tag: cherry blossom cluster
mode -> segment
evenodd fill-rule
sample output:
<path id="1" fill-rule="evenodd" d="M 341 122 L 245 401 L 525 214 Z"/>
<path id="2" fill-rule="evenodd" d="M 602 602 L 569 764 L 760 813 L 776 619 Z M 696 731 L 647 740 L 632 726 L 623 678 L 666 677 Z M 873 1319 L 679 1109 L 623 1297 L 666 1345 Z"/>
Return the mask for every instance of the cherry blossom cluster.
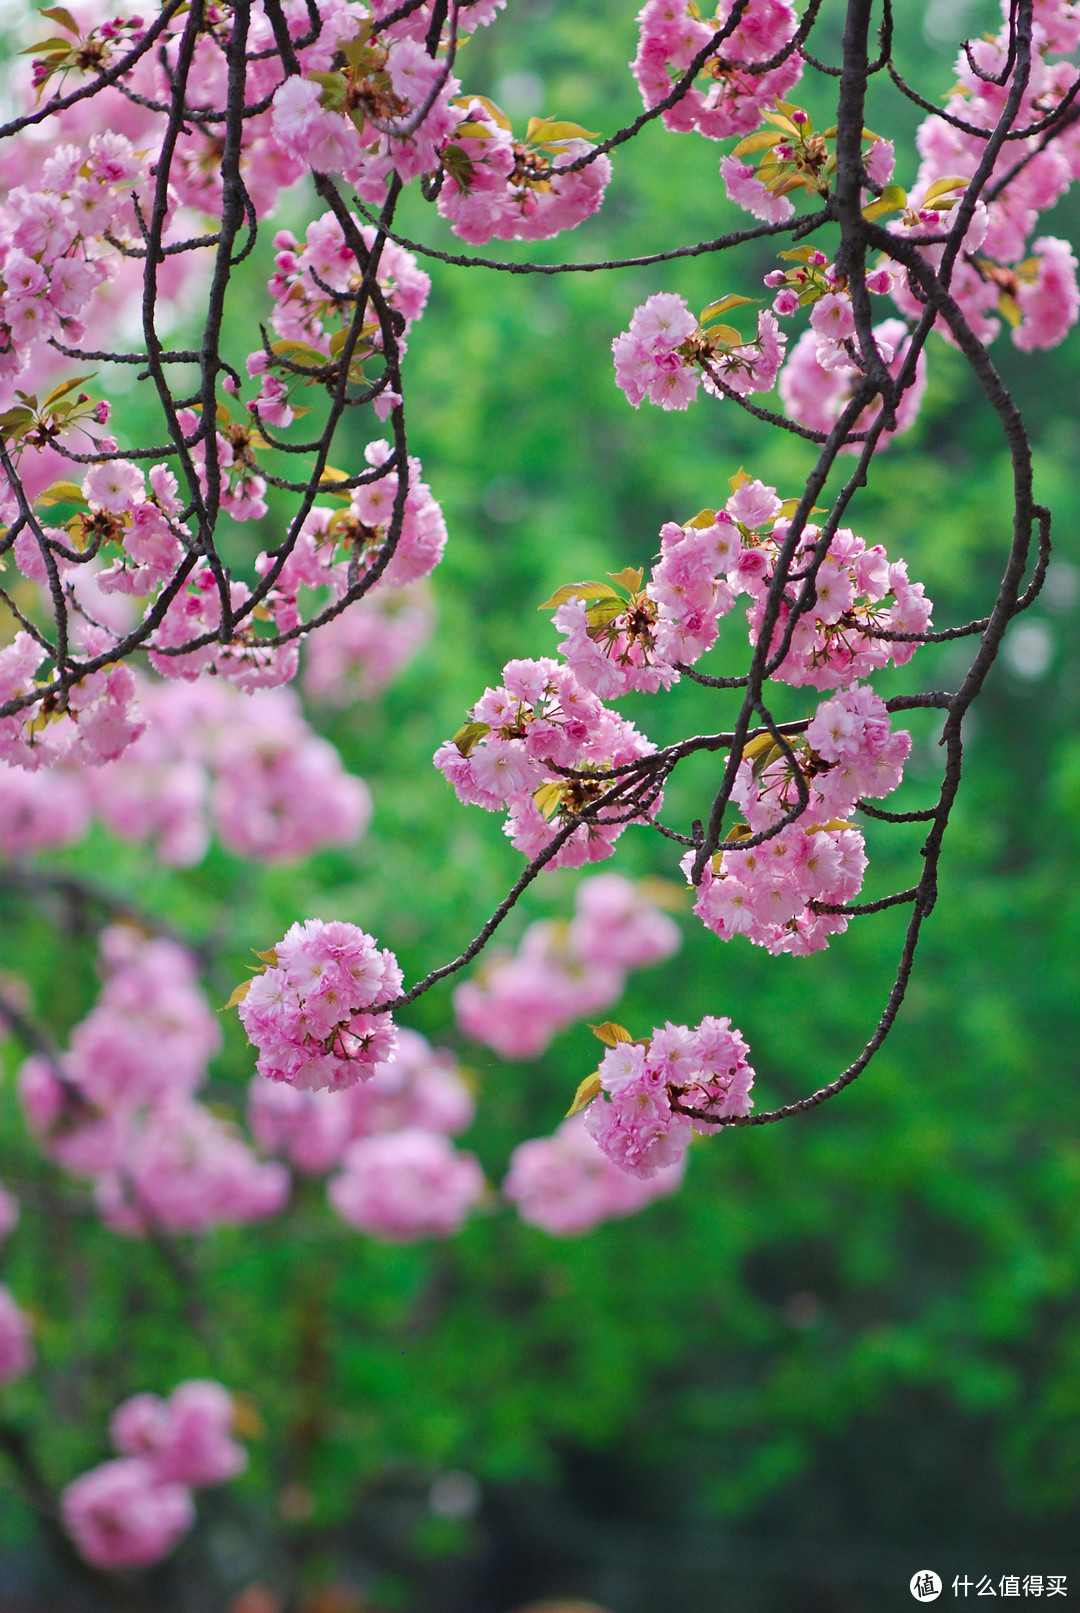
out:
<path id="1" fill-rule="evenodd" d="M 739 933 L 773 953 L 805 955 L 828 945 L 829 937 L 847 929 L 847 916 L 818 909 L 845 904 L 859 894 L 867 862 L 862 831 L 847 819 L 862 798 L 880 798 L 898 787 L 911 743 L 908 732 L 892 730 L 885 704 L 865 685 L 856 685 L 823 701 L 803 733 L 777 740 L 767 732 L 745 751 L 732 796 L 746 817 L 729 833 L 728 843 L 703 869 L 693 911 L 723 940 Z M 772 827 L 800 805 L 800 786 L 807 801 L 796 822 L 758 844 L 740 850 L 740 843 Z M 688 853 L 683 865 L 688 874 L 695 858 Z"/>
<path id="2" fill-rule="evenodd" d="M 778 97 L 783 98 L 801 77 L 804 62 L 796 49 L 785 52 L 797 32 L 797 17 L 788 0 L 749 0 L 733 30 L 726 31 L 734 7 L 722 0 L 713 17 L 705 19 L 693 0 L 649 0 L 639 15 L 639 45 L 632 69 L 645 105 L 650 108 L 668 96 L 673 84 L 722 30 L 726 35 L 703 63 L 698 79 L 685 96 L 661 115 L 667 129 L 677 132 L 695 130 L 714 140 L 745 134 L 757 127 L 764 112 L 772 109 Z M 781 53 L 784 58 L 766 72 L 750 72 L 749 65 L 760 66 Z"/>
<path id="3" fill-rule="evenodd" d="M 108 275 L 107 261 L 119 255 L 106 239 L 139 240 L 132 193 L 145 205 L 148 163 L 122 132 L 103 130 L 78 145 L 61 144 L 47 155 L 34 185 L 14 183 L 0 204 L 0 219 L 5 247 L 2 265 L 3 290 L 0 294 L 0 380 L 10 386 L 32 364 L 37 348 L 54 338 L 75 346 L 86 335 L 83 317 L 97 287 Z M 10 522 L 16 512 L 10 487 L 0 508 L 0 518 Z"/>
<path id="4" fill-rule="evenodd" d="M 193 1097 L 221 1040 L 220 1027 L 197 984 L 193 958 L 168 939 L 148 938 L 130 926 L 115 925 L 102 932 L 100 948 L 106 981 L 96 1006 L 72 1031 L 69 1048 L 55 1063 L 41 1054 L 31 1054 L 20 1070 L 19 1089 L 26 1118 L 46 1153 L 67 1171 L 92 1178 L 98 1210 L 114 1229 L 135 1235 L 153 1228 L 197 1233 L 222 1224 L 241 1224 L 279 1213 L 288 1197 L 288 1173 L 275 1162 L 261 1163 L 236 1130 Z"/>
<path id="5" fill-rule="evenodd" d="M 119 756 L 90 772 L 67 764 L 30 773 L 16 766 L 0 766 L 0 850 L 12 857 L 81 840 L 95 815 L 121 840 L 151 842 L 158 860 L 185 867 L 203 859 L 213 832 L 224 847 L 238 855 L 276 862 L 302 857 L 324 846 L 352 844 L 364 833 L 372 808 L 366 784 L 345 772 L 335 748 L 310 730 L 292 689 L 262 690 L 247 697 L 222 680 L 160 683 L 135 672 L 139 708 L 147 723 L 142 735 Z"/>
<path id="6" fill-rule="evenodd" d="M 424 38 L 432 23 L 429 5 L 373 34 L 354 11 L 342 8 L 339 23 L 340 65 L 333 72 L 313 71 L 286 79 L 273 96 L 272 137 L 281 152 L 321 172 L 340 172 L 366 202 L 382 202 L 390 175 L 406 182 L 436 170 L 443 174 L 438 208 L 462 238 L 478 243 L 494 238 L 543 239 L 576 225 L 599 208 L 612 168 L 602 154 L 583 168 L 560 173 L 593 149 L 585 129 L 549 118 L 531 119 L 523 141 L 514 140 L 510 120 L 488 97 L 461 96 L 461 82 L 450 72 L 451 58 L 430 54 Z M 492 20 L 496 7 L 453 7 L 455 30 Z"/>
<path id="7" fill-rule="evenodd" d="M 619 875 L 608 873 L 588 877 L 576 888 L 574 917 L 568 922 L 536 921 L 527 928 L 514 956 L 493 959 L 454 991 L 454 1009 L 460 1031 L 510 1060 L 538 1057 L 560 1030 L 590 1014 L 601 1013 L 615 1003 L 625 990 L 626 973 L 672 957 L 682 943 L 678 926 L 651 898 L 650 881 L 635 883 Z"/>
<path id="8" fill-rule="evenodd" d="M 275 272 L 267 285 L 275 305 L 269 320 L 279 340 L 248 355 L 248 374 L 262 377 L 260 394 L 247 406 L 262 424 L 285 429 L 306 409 L 290 400 L 290 382 L 297 383 L 307 370 L 304 389 L 331 382 L 337 357 L 345 349 L 364 274 L 339 220 L 329 211 L 309 225 L 302 245 L 290 230 L 275 234 Z M 415 256 L 389 240 L 381 243 L 376 280 L 388 305 L 404 322 L 398 341 L 399 355 L 405 354 L 405 335 L 424 310 L 430 290 L 430 277 L 418 267 Z M 365 384 L 364 360 L 382 350 L 382 336 L 377 320 L 365 323 L 351 348 L 348 373 L 354 383 Z M 374 412 L 384 419 L 399 396 L 384 387 L 374 389 Z M 369 254 L 376 245 L 376 230 L 353 215 L 351 223 Z"/>
<path id="9" fill-rule="evenodd" d="M 695 398 L 702 378 L 707 391 L 720 398 L 731 392 L 740 397 L 773 389 L 784 357 L 786 338 L 772 312 L 763 309 L 757 316 L 757 336 L 746 340 L 735 327 L 713 320 L 750 300 L 733 294 L 707 306 L 698 322 L 682 297 L 669 293 L 656 293 L 635 310 L 629 328 L 612 342 L 617 383 L 636 408 L 645 398 L 667 410 L 684 410 Z"/>
<path id="10" fill-rule="evenodd" d="M 693 1134 L 712 1132 L 728 1118 L 748 1115 L 754 1103 L 749 1094 L 755 1074 L 748 1062 L 749 1047 L 728 1018 L 705 1017 L 694 1030 L 668 1022 L 645 1039 L 634 1041 L 623 1027 L 611 1024 L 597 1027 L 597 1034 L 610 1044 L 597 1073 L 581 1084 L 571 1112 L 587 1104 L 586 1129 L 606 1157 L 628 1175 L 646 1179 L 681 1162 Z"/>
<path id="11" fill-rule="evenodd" d="M 375 1068 L 393 1056 L 397 1033 L 389 1013 L 376 1011 L 398 996 L 403 976 L 392 953 L 379 947 L 372 937 L 351 923 L 313 919 L 292 925 L 280 942 L 266 955 L 266 967 L 233 993 L 244 1029 L 258 1052 L 257 1069 L 263 1077 L 305 1089 L 341 1089 L 371 1077 Z"/>
<path id="12" fill-rule="evenodd" d="M 653 692 L 679 680 L 679 667 L 695 663 L 716 642 L 719 619 L 732 609 L 739 595 L 749 595 L 750 642 L 755 644 L 772 580 L 797 500 L 782 502 L 775 489 L 741 473 L 731 479 L 732 491 L 722 510 L 705 509 L 683 527 L 671 521 L 661 529 L 661 558 L 643 587 L 643 573 L 628 570 L 612 576 L 612 581 L 563 585 L 552 598 L 555 626 L 565 635 L 559 649 L 579 684 L 607 698 L 635 689 Z M 796 618 L 784 659 L 771 675 L 788 684 L 830 688 L 862 678 L 886 665 L 907 663 L 918 644 L 874 635 L 924 631 L 930 623 L 930 607 L 921 584 L 910 582 L 904 561 L 890 562 L 882 546 L 869 546 L 849 529 L 834 533 L 815 573 L 815 603 Z M 822 529 L 808 522 L 799 540 L 793 569 L 799 572 L 813 561 Z M 778 654 L 792 620 L 793 604 L 785 598 L 771 648 Z"/>
<path id="13" fill-rule="evenodd" d="M 548 118 L 531 118 L 524 141 L 514 140 L 510 118 L 488 97 L 463 97 L 457 104 L 463 115 L 441 157 L 446 176 L 438 198 L 438 212 L 450 221 L 454 233 L 470 243 L 480 244 L 492 239 L 541 240 L 575 227 L 600 208 L 611 173 L 610 161 L 602 154 L 578 170 L 569 165 L 593 151 L 585 131 L 577 125 Z"/>
<path id="14" fill-rule="evenodd" d="M 585 1233 L 602 1223 L 634 1214 L 658 1198 L 675 1193 L 681 1185 L 684 1172 L 685 1155 L 647 1177 L 630 1174 L 599 1148 L 587 1127 L 587 1116 L 581 1112 L 564 1120 L 551 1137 L 533 1138 L 518 1145 L 511 1157 L 509 1171 L 501 1186 L 502 1195 L 515 1205 L 521 1220 L 555 1236 L 573 1236 Z"/>
<path id="15" fill-rule="evenodd" d="M 452 102 L 461 84 L 436 57 L 429 55 L 420 39 L 396 32 L 394 24 L 374 38 L 368 22 L 354 9 L 343 5 L 323 21 L 323 41 L 334 32 L 340 68 L 287 77 L 273 95 L 271 138 L 282 152 L 317 172 L 340 173 L 365 201 L 381 202 L 391 175 L 407 182 L 437 168 L 440 152 L 459 120 Z"/>
<path id="16" fill-rule="evenodd" d="M 989 199 L 977 203 L 953 275 L 951 291 L 980 339 L 988 343 L 999 333 L 1001 318 L 1011 327 L 1014 344 L 1026 352 L 1060 344 L 1080 313 L 1076 258 L 1067 242 L 1049 235 L 1032 239 L 1040 214 L 1053 207 L 1080 176 L 1080 144 L 1075 123 L 1069 120 L 1050 142 L 1036 132 L 1002 146 L 989 184 Z M 996 36 L 978 39 L 956 61 L 957 83 L 941 114 L 929 115 L 915 137 L 921 161 L 903 218 L 889 229 L 914 243 L 950 228 L 950 214 L 982 161 L 986 141 L 946 120 L 950 116 L 978 129 L 992 127 L 1000 116 L 1009 90 L 1009 5 L 1002 4 L 1004 23 Z M 1063 2 L 1036 6 L 1030 74 L 1016 119 L 1018 129 L 1033 128 L 1075 94 L 1080 70 L 1068 59 L 1080 41 L 1080 16 L 1075 5 Z M 921 312 L 904 274 L 894 275 L 893 297 L 905 315 Z M 933 267 L 940 262 L 943 248 L 937 244 L 921 247 L 922 257 Z M 950 340 L 948 330 L 939 319 L 937 328 Z"/>
<path id="17" fill-rule="evenodd" d="M 128 664 L 113 664 L 84 678 L 69 691 L 68 709 L 13 714 L 0 718 L 0 762 L 32 771 L 62 763 L 84 767 L 97 767 L 121 754 L 144 730 L 145 723 L 138 705 L 137 686 L 133 670 Z M 36 674 L 46 659 L 47 650 L 27 633 L 19 629 L 12 642 L 0 650 L 0 704 L 34 691 Z M 97 629 L 87 629 L 87 635 L 102 641 Z"/>
<path id="18" fill-rule="evenodd" d="M 222 1385 L 210 1380 L 192 1380 L 179 1384 L 165 1400 L 152 1393 L 138 1393 L 117 1407 L 110 1424 L 111 1441 L 119 1456 L 87 1471 L 67 1485 L 61 1496 L 61 1520 L 84 1560 L 102 1569 L 150 1566 L 167 1556 L 196 1520 L 192 1489 L 224 1484 L 244 1469 L 247 1453 L 232 1437 L 236 1415 L 234 1399 Z"/>
<path id="19" fill-rule="evenodd" d="M 357 567 L 377 563 L 388 540 L 399 492 L 398 468 L 389 444 L 381 439 L 367 445 L 363 452 L 368 468 L 359 487 L 338 495 L 338 507 L 317 505 L 311 509 L 302 526 L 295 546 L 277 575 L 266 605 L 281 631 L 291 631 L 298 619 L 298 597 L 301 587 L 329 590 L 329 599 L 339 602 L 350 588 Z M 379 589 L 398 590 L 429 575 L 442 558 L 448 537 L 442 511 L 422 477 L 421 462 L 410 456 L 398 535 L 393 553 L 376 581 Z M 255 566 L 265 576 L 274 565 L 268 555 L 259 555 Z M 347 614 L 354 606 L 346 605 L 342 614 Z"/>
<path id="20" fill-rule="evenodd" d="M 595 776 L 599 770 L 635 760 L 655 748 L 630 723 L 606 709 L 599 698 L 582 685 L 571 670 L 550 658 L 511 660 L 503 669 L 503 684 L 487 689 L 458 734 L 439 748 L 433 760 L 463 803 L 478 805 L 489 811 L 508 810 L 505 831 L 515 846 L 531 859 L 547 847 L 558 831 L 570 829 L 550 866 L 574 867 L 610 856 L 627 821 L 642 821 L 657 801 L 626 803 L 609 782 Z M 575 817 L 589 807 L 601 808 L 572 826 Z"/>
<path id="21" fill-rule="evenodd" d="M 41 587 L 44 607 L 67 613 L 68 648 L 99 659 L 124 637 L 79 599 L 84 568 L 96 571 L 93 591 L 138 597 L 148 618 L 162 590 L 174 591 L 179 571 L 188 573 L 151 638 L 153 664 L 162 675 L 194 678 L 211 669 L 245 689 L 287 681 L 298 671 L 296 632 L 301 625 L 294 600 L 272 591 L 269 611 L 251 601 L 251 588 L 201 559 L 192 567 L 194 505 L 180 498 L 177 477 L 238 522 L 265 518 L 266 474 L 258 461 L 271 445 L 257 425 L 285 419 L 288 386 L 270 367 L 310 380 L 311 359 L 331 373 L 357 296 L 361 269 L 333 214 L 314 220 L 304 244 L 282 235 L 271 319 L 281 338 L 251 355 L 262 391 L 239 420 L 219 401 L 212 431 L 195 406 L 176 410 L 176 431 L 183 436 L 187 464 L 140 466 L 103 433 L 110 405 L 76 389 L 92 375 L 64 381 L 42 399 L 13 389 L 23 368 L 45 378 L 77 357 L 89 320 L 115 325 L 141 279 L 142 232 L 154 206 L 154 156 L 165 125 L 153 108 L 169 98 L 179 38 L 174 24 L 161 51 L 142 56 L 126 81 L 135 101 L 107 87 L 56 115 L 57 146 L 27 140 L 6 142 L 0 167 L 0 206 L 7 244 L 0 267 L 0 423 L 20 485 L 1 479 L 8 562 Z M 140 716 L 120 666 L 69 684 L 45 723 L 4 717 L 3 758 L 24 766 L 98 763 L 118 754 L 141 730 Z M 162 240 L 175 255 L 162 260 L 158 293 L 184 296 L 206 268 L 200 215 L 221 205 L 220 151 L 199 125 L 179 133 Z M 282 187 L 301 178 L 307 166 L 274 142 L 272 108 L 244 120 L 244 182 L 256 214 L 271 210 Z M 98 70 L 140 38 L 140 28 L 110 21 L 81 35 L 66 12 L 60 25 L 72 38 L 46 41 L 37 78 Z M 439 557 L 445 536 L 440 515 L 411 459 L 406 529 L 389 586 L 424 574 Z M 422 311 L 429 282 L 410 253 L 381 241 L 378 291 L 387 313 L 408 323 Z M 352 7 L 324 6 L 318 41 L 300 49 L 300 72 L 324 73 L 363 21 Z M 364 528 L 339 542 L 338 593 L 356 585 L 355 561 L 372 562 L 385 535 L 357 513 Z M 35 649 L 25 642 L 2 691 L 5 700 L 35 700 L 35 678 L 47 658 L 45 638 Z M 202 36 L 194 47 L 201 95 L 226 94 L 220 45 Z M 249 62 L 249 90 L 268 99 L 283 82 L 281 63 L 265 52 Z M 393 455 L 375 445 L 369 479 L 390 478 L 390 500 L 373 499 L 389 518 L 393 502 Z M 441 72 L 416 40 L 394 34 L 393 54 L 406 64 L 419 53 L 432 71 Z M 269 18 L 256 6 L 247 45 L 274 39 Z M 367 323 L 354 363 L 381 346 L 380 325 Z M 221 626 L 223 605 L 243 624 L 227 643 L 210 642 Z M 296 37 L 311 31 L 307 9 L 289 5 L 289 27 Z M 376 382 L 374 402 L 385 415 L 398 395 Z M 98 461 L 72 475 L 71 454 L 89 450 Z M 360 253 L 370 248 L 375 232 L 358 224 Z M 463 10 L 462 32 L 476 25 L 481 7 Z M 265 577 L 276 562 L 259 556 L 255 575 Z M 226 374 L 223 389 L 237 393 L 237 377 Z M 63 524 L 50 524 L 59 505 Z"/>
<path id="22" fill-rule="evenodd" d="M 767 126 L 741 140 L 721 162 L 720 171 L 729 199 L 766 223 L 780 223 L 794 216 L 791 194 L 801 190 L 816 198 L 829 195 L 836 167 L 835 151 L 836 127 L 817 132 L 809 112 L 778 97 L 773 108 L 760 112 Z M 863 174 L 880 192 L 893 176 L 894 144 L 863 129 Z M 756 170 L 741 159 L 756 154 L 759 159 Z"/>

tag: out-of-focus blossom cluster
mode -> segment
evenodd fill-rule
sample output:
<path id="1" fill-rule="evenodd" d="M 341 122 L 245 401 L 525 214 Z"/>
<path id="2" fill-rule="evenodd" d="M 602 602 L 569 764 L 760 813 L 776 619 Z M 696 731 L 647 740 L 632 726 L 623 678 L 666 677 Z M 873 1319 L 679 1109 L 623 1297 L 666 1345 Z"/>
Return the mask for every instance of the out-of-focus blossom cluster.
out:
<path id="1" fill-rule="evenodd" d="M 678 926 L 651 898 L 649 882 L 637 884 L 615 873 L 587 877 L 576 889 L 574 916 L 569 922 L 536 921 L 527 928 L 514 956 L 487 961 L 476 975 L 454 990 L 454 1008 L 459 1029 L 467 1036 L 492 1048 L 504 1059 L 529 1059 L 541 1054 L 558 1031 L 588 1015 L 602 1012 L 616 1002 L 625 989 L 627 972 L 671 957 L 681 944 Z"/>
<path id="2" fill-rule="evenodd" d="M 236 1476 L 246 1466 L 246 1451 L 232 1438 L 236 1413 L 233 1398 L 218 1382 L 194 1379 L 177 1386 L 166 1400 L 152 1393 L 138 1393 L 115 1409 L 109 1430 L 119 1456 L 85 1472 L 66 1486 L 61 1497 L 62 1522 L 86 1561 L 102 1569 L 149 1566 L 165 1557 L 195 1522 L 193 1489 L 224 1483 Z"/>
<path id="3" fill-rule="evenodd" d="M 156 1227 L 178 1232 L 200 1232 L 217 1225 L 247 1223 L 280 1212 L 288 1195 L 288 1173 L 277 1163 L 261 1163 L 236 1129 L 215 1115 L 193 1096 L 205 1079 L 207 1062 L 219 1046 L 221 1030 L 197 983 L 193 958 L 169 939 L 149 938 L 128 925 L 116 925 L 101 933 L 104 987 L 95 1008 L 72 1031 L 69 1049 L 54 1062 L 36 1053 L 23 1063 L 18 1083 L 24 1111 L 44 1150 L 64 1169 L 91 1178 L 100 1214 L 117 1230 L 134 1234 Z"/>
<path id="4" fill-rule="evenodd" d="M 263 690 L 246 697 L 221 679 L 164 683 L 133 673 L 145 731 L 119 757 L 91 771 L 68 765 L 32 771 L 0 764 L 0 851 L 11 857 L 81 839 L 95 813 L 111 832 L 126 841 L 150 841 L 162 862 L 185 866 L 203 858 L 213 832 L 231 852 L 272 862 L 298 858 L 326 845 L 352 844 L 364 833 L 372 809 L 365 783 L 345 772 L 334 746 L 311 731 L 292 689 Z M 364 665 L 344 652 L 340 665 Z"/>
<path id="5" fill-rule="evenodd" d="M 579 1113 L 563 1121 L 551 1137 L 535 1138 L 518 1145 L 511 1157 L 509 1173 L 502 1183 L 502 1193 L 515 1206 L 522 1220 L 551 1234 L 561 1236 L 581 1235 L 606 1221 L 632 1215 L 656 1199 L 676 1192 L 682 1184 L 685 1156 L 646 1177 L 630 1174 L 603 1152 L 587 1128 L 586 1114 Z"/>
<path id="6" fill-rule="evenodd" d="M 399 1027 L 393 1061 L 378 1063 L 366 1078 L 347 1088 L 309 1090 L 255 1076 L 248 1092 L 248 1120 L 253 1134 L 265 1150 L 283 1155 L 299 1171 L 316 1175 L 338 1170 L 327 1186 L 329 1202 L 347 1223 L 384 1240 L 407 1241 L 426 1236 L 445 1237 L 458 1230 L 484 1191 L 483 1175 L 473 1155 L 456 1150 L 448 1138 L 468 1127 L 473 1118 L 474 1100 L 450 1051 L 433 1048 L 419 1032 Z"/>

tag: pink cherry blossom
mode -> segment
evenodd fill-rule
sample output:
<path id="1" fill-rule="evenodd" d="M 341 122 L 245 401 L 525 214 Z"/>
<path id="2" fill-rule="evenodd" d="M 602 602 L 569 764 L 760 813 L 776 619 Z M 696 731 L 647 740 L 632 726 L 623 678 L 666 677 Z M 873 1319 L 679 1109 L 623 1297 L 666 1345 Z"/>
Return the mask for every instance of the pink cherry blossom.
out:
<path id="1" fill-rule="evenodd" d="M 194 1523 L 194 1507 L 190 1490 L 178 1483 L 156 1483 L 151 1467 L 141 1460 L 130 1458 L 106 1462 L 81 1475 L 66 1487 L 61 1496 L 61 1518 L 84 1560 L 99 1568 L 143 1567 L 158 1562 L 167 1555 Z"/>

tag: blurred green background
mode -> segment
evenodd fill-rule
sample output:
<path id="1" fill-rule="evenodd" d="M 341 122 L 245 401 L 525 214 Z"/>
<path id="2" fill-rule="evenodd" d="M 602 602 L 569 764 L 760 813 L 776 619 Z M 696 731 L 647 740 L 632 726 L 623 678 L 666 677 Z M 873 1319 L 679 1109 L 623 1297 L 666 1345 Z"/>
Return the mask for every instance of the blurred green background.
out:
<path id="1" fill-rule="evenodd" d="M 178 1278 L 153 1247 L 106 1233 L 34 1154 L 13 1098 L 14 1042 L 0 1109 L 5 1181 L 34 1183 L 2 1274 L 36 1316 L 43 1372 L 3 1392 L 6 1416 L 29 1429 L 44 1469 L 59 1484 L 103 1456 L 107 1413 L 124 1394 L 208 1374 L 251 1396 L 263 1425 L 248 1474 L 221 1496 L 202 1496 L 198 1531 L 150 1585 L 153 1608 L 218 1613 L 245 1584 L 357 1587 L 365 1606 L 425 1613 L 506 1613 L 538 1595 L 587 1595 L 618 1613 L 886 1609 L 908 1605 L 910 1574 L 1069 1573 L 1080 1591 L 1080 1113 L 1076 969 L 1080 792 L 1077 494 L 1080 421 L 1076 334 L 1054 353 L 1027 358 L 1001 340 L 994 357 L 1025 408 L 1037 449 L 1038 496 L 1054 508 L 1056 557 L 1044 597 L 1018 626 L 971 724 L 963 794 L 949 831 L 942 889 L 898 1028 L 858 1085 L 812 1116 L 695 1145 L 681 1195 L 577 1240 L 554 1240 L 494 1208 L 448 1245 L 388 1248 L 345 1229 L 310 1185 L 287 1221 L 200 1239 L 187 1250 L 209 1318 L 200 1338 Z M 811 462 L 806 447 L 707 399 L 683 415 L 631 409 L 613 383 L 609 342 L 652 290 L 680 291 L 695 308 L 733 289 L 753 294 L 775 259 L 767 241 L 740 253 L 610 274 L 520 278 L 430 264 L 434 293 L 406 360 L 411 439 L 452 533 L 435 585 L 440 630 L 380 702 L 311 716 L 374 791 L 376 820 L 359 846 L 270 870 L 214 850 L 200 867 L 176 874 L 101 833 L 48 863 L 103 880 L 220 948 L 208 987 L 222 1002 L 250 956 L 308 914 L 357 920 L 397 952 L 410 979 L 460 949 L 521 867 L 494 817 L 455 805 L 428 759 L 510 655 L 552 653 L 556 635 L 535 605 L 563 581 L 650 562 L 660 524 L 720 502 L 738 466 L 797 494 Z M 863 918 L 823 956 L 797 961 L 720 943 L 684 912 L 684 951 L 671 965 L 637 975 L 614 1016 L 635 1029 L 729 1012 L 751 1041 L 761 1108 L 808 1092 L 861 1049 L 889 988 L 905 916 Z M 1007 538 L 1010 476 L 994 421 L 956 354 L 935 338 L 921 420 L 879 460 L 851 523 L 925 579 L 939 625 L 978 615 L 994 592 Z M 634 7 L 611 0 L 511 0 L 506 15 L 462 50 L 461 79 L 524 118 L 543 111 L 609 131 L 636 113 Z M 717 178 L 718 146 L 653 126 L 615 157 L 615 178 L 600 217 L 533 254 L 550 262 L 649 252 L 740 226 Z M 516 1142 L 553 1129 L 597 1048 L 580 1026 L 525 1066 L 462 1048 L 479 1084 L 479 1120 L 465 1139 L 497 1183 Z M 0 967 L 29 981 L 38 1011 L 62 1036 L 94 999 L 93 937 L 3 891 Z M 61 1608 L 75 1592 L 48 1558 L 8 1473 L 0 1470 L 0 1606 Z M 931 99 L 948 90 L 956 38 L 996 24 L 993 10 L 901 7 L 901 60 Z M 729 722 L 729 697 L 689 686 L 621 705 L 658 742 Z M 912 883 L 919 832 L 871 823 L 868 897 Z M 913 179 L 916 110 L 878 83 L 868 121 L 898 141 L 900 183 Z M 718 762 L 701 757 L 671 784 L 663 817 L 682 829 L 707 807 Z M 928 649 L 881 691 L 956 686 L 964 644 Z M 929 803 L 941 760 L 931 723 L 911 722 L 916 744 L 899 806 Z M 677 847 L 634 829 L 609 867 L 677 879 Z M 231 1016 L 212 1099 L 239 1114 L 252 1059 Z M 539 914 L 567 914 L 577 874 L 545 874 L 505 928 L 510 942 Z M 437 1041 L 459 1046 L 445 985 L 401 1016 Z M 401 216 L 406 234 L 453 248 L 433 210 L 411 193 Z M 238 568 L 274 539 L 279 511 L 229 537 Z M 269 228 L 243 294 L 265 309 Z M 432 1481 L 463 1473 L 457 1507 L 430 1506 Z M 840 6 L 830 4 L 816 50 L 837 59 Z M 809 73 L 795 98 L 825 113 L 830 84 Z M 118 419 L 133 441 L 149 416 L 129 392 Z M 1079 215 L 1067 201 L 1043 227 L 1069 235 Z M 719 657 L 739 654 L 736 612 Z M 791 690 L 781 715 L 802 715 L 806 698 Z"/>

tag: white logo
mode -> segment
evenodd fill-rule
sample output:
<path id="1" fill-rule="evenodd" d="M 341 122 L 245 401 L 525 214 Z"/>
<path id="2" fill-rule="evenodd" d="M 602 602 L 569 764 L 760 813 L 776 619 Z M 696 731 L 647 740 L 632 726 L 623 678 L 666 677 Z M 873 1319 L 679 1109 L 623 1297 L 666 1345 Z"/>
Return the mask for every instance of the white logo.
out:
<path id="1" fill-rule="evenodd" d="M 940 1578 L 934 1571 L 923 1570 L 916 1573 L 910 1581 L 910 1590 L 913 1597 L 919 1602 L 930 1602 L 936 1600 L 942 1591 L 942 1582 Z"/>

